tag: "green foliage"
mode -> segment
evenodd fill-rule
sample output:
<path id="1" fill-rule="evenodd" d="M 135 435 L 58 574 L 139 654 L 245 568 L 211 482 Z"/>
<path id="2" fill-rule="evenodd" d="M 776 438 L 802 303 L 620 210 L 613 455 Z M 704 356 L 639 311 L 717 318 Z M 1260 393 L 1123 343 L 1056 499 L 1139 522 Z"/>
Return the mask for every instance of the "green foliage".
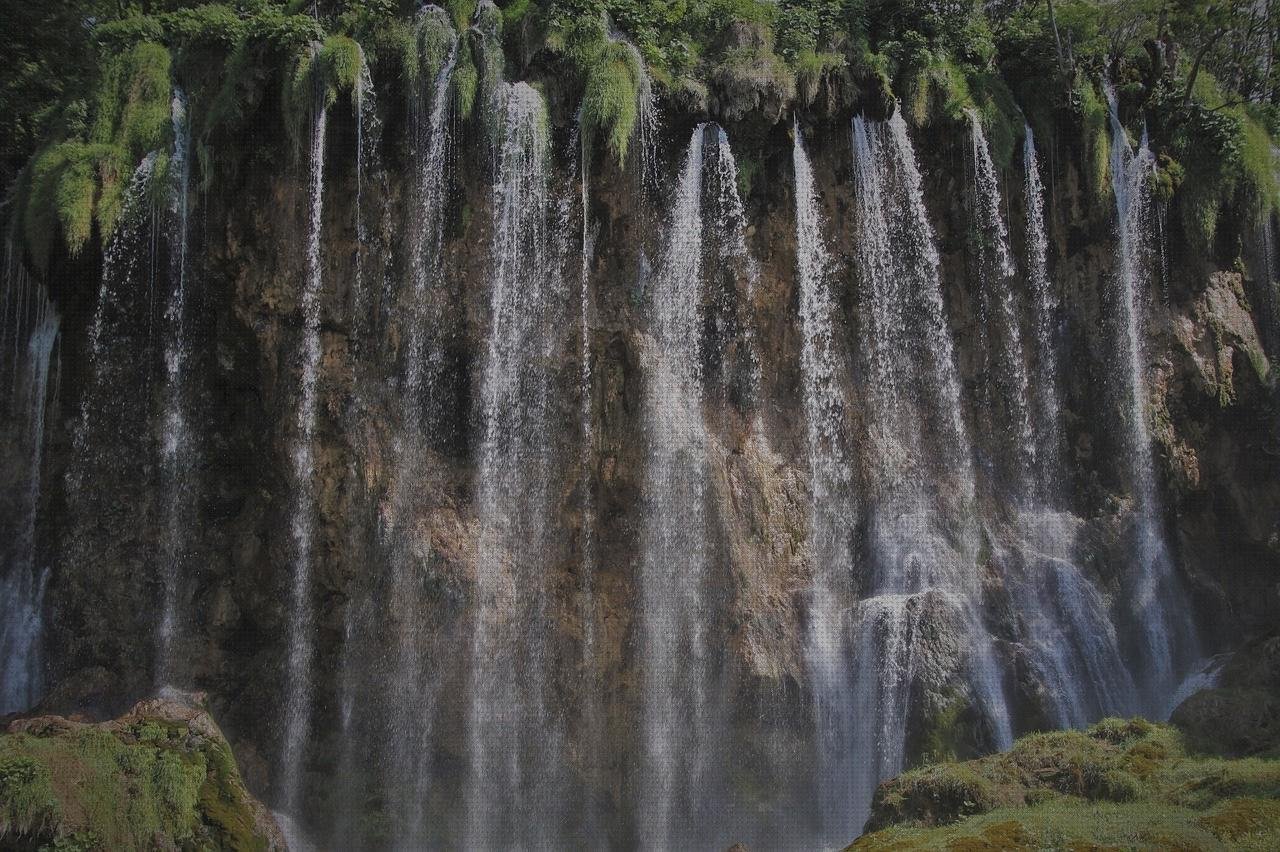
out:
<path id="1" fill-rule="evenodd" d="M 1265 126 L 1256 116 L 1265 114 L 1232 104 L 1211 74 L 1201 73 L 1192 100 L 1175 113 L 1184 117 L 1175 126 L 1170 141 L 1171 156 L 1181 164 L 1183 172 L 1176 197 L 1183 229 L 1192 245 L 1201 252 L 1211 252 L 1223 217 L 1229 214 L 1233 220 L 1252 221 L 1273 211 L 1280 205 L 1272 138 Z M 1167 112 L 1175 109 L 1165 101 L 1156 105 Z"/>
<path id="2" fill-rule="evenodd" d="M 915 52 L 911 60 L 912 68 L 906 72 L 900 84 L 900 89 L 906 118 L 917 127 L 928 127 L 940 118 L 960 123 L 966 119 L 966 110 L 974 108 L 974 100 L 966 77 L 961 68 L 945 54 L 938 55 L 923 49 Z"/>
<path id="3" fill-rule="evenodd" d="M 285 79 L 281 100 L 286 129 L 297 150 L 301 147 L 306 128 L 319 112 L 333 106 L 341 94 L 350 94 L 357 84 L 364 67 L 364 57 L 360 46 L 351 38 L 344 36 L 329 36 L 320 44 L 310 44 L 296 55 L 291 72 Z"/>
<path id="4" fill-rule="evenodd" d="M 149 151 L 158 149 L 165 144 L 170 127 L 171 86 L 170 81 L 171 56 L 168 50 L 160 44 L 145 42 L 133 47 L 110 62 L 99 87 L 95 105 L 95 116 L 88 141 L 97 144 L 117 144 L 125 150 L 127 159 L 138 159 Z"/>
<path id="5" fill-rule="evenodd" d="M 799 100 L 806 106 L 812 105 L 817 97 L 822 82 L 828 75 L 846 68 L 848 64 L 846 58 L 838 53 L 819 53 L 812 50 L 805 50 L 795 58 L 795 69 L 796 89 Z"/>
<path id="6" fill-rule="evenodd" d="M 455 29 L 460 32 L 469 28 L 475 19 L 478 6 L 478 0 L 448 0 L 443 5 L 451 18 Z M 497 19 L 499 26 L 501 22 L 501 13 Z"/>
<path id="7" fill-rule="evenodd" d="M 599 44 L 587 62 L 586 78 L 581 111 L 581 128 L 585 142 L 590 148 L 596 138 L 602 138 L 620 165 L 625 162 L 628 147 L 637 121 L 640 90 L 644 82 L 645 70 L 637 51 L 625 43 L 606 41 Z"/>
<path id="8" fill-rule="evenodd" d="M 758 110 L 772 117 L 779 116 L 795 96 L 795 76 L 787 64 L 774 54 L 766 40 L 764 44 L 733 49 L 725 54 L 711 71 L 710 82 L 720 97 L 722 110 L 728 119 L 736 119 Z"/>
<path id="9" fill-rule="evenodd" d="M 1083 146 L 1085 183 L 1096 203 L 1104 203 L 1110 190 L 1110 140 L 1108 107 L 1091 82 L 1083 78 L 1077 84 L 1073 94 L 1073 100 L 1080 124 Z"/>
<path id="10" fill-rule="evenodd" d="M 974 109 L 980 118 L 990 147 L 993 160 L 998 168 L 1008 168 L 1012 162 L 1014 154 L 1024 135 L 1025 119 L 1011 91 L 1000 76 L 990 71 L 976 70 L 967 74 L 967 83 Z"/>
<path id="11" fill-rule="evenodd" d="M 424 73 L 430 79 L 434 79 L 447 61 L 449 54 L 457 40 L 457 35 L 447 16 L 442 14 L 433 14 L 429 11 L 420 16 L 417 26 L 415 55 L 413 59 L 415 74 Z"/>

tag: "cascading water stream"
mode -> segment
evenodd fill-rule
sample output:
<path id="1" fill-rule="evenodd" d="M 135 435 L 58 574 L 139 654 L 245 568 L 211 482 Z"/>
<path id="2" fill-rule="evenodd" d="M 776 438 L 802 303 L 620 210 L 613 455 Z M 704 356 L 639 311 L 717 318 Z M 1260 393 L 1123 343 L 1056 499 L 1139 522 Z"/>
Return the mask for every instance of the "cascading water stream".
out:
<path id="1" fill-rule="evenodd" d="M 1143 674 L 1138 678 L 1144 712 L 1154 718 L 1164 715 L 1166 703 L 1178 685 L 1182 670 L 1198 656 L 1197 643 L 1161 525 L 1149 423 L 1144 344 L 1145 318 L 1149 297 L 1144 286 L 1152 260 L 1155 222 L 1151 191 L 1155 162 L 1144 135 L 1135 153 L 1120 118 L 1114 89 L 1105 84 L 1112 133 L 1110 162 L 1117 217 L 1117 269 L 1108 292 L 1115 312 L 1123 446 L 1134 502 L 1133 514 L 1135 563 L 1127 577 L 1128 606 L 1136 618 L 1140 635 L 1131 668 Z"/>
<path id="2" fill-rule="evenodd" d="M 1050 493 L 1062 488 L 1062 450 L 1064 443 L 1057 357 L 1058 302 L 1049 276 L 1048 243 L 1045 219 L 1045 195 L 1031 126 L 1026 124 L 1023 154 L 1026 221 L 1027 273 L 1032 293 L 1034 378 L 1035 438 L 1037 446 L 1038 476 L 1041 496 L 1055 503 L 1059 495 Z"/>
<path id="3" fill-rule="evenodd" d="M 662 262 L 647 291 L 647 333 L 642 342 L 644 448 L 639 604 L 640 668 L 640 772 L 635 786 L 639 845 L 664 849 L 696 837 L 715 844 L 719 827 L 703 817 L 722 794 L 712 773 L 728 722 L 716 646 L 711 641 L 721 616 L 713 595 L 719 540 L 712 535 L 711 451 L 717 446 L 704 419 L 708 360 L 720 370 L 721 390 L 747 409 L 755 393 L 754 354 L 743 314 L 754 284 L 755 265 L 745 245 L 745 218 L 737 187 L 737 170 L 726 134 L 717 125 L 697 125 L 685 153 L 666 227 Z M 703 336 L 710 325 L 716 351 L 710 352 Z"/>
<path id="4" fill-rule="evenodd" d="M 987 321 L 979 323 L 987 340 L 983 346 L 988 384 L 985 388 L 991 420 L 1006 423 L 1005 434 L 996 436 L 1002 446 L 998 455 L 1006 455 L 1012 462 L 1012 469 L 1006 472 L 1006 486 L 1019 500 L 1031 497 L 1026 491 L 1034 482 L 1034 473 L 1037 469 L 1036 444 L 1031 423 L 1029 381 L 1018 318 L 1020 313 L 1015 299 L 1016 271 L 1008 242 L 1007 229 L 1001 213 L 1001 200 L 999 182 L 979 115 L 973 110 L 969 113 L 974 173 L 974 204 L 977 214 L 975 224 L 981 235 L 979 252 L 981 313 Z M 988 337 L 992 335 L 998 338 L 993 343 Z"/>
<path id="5" fill-rule="evenodd" d="M 639 791 L 643 846 L 667 848 L 687 826 L 676 811 L 683 801 L 688 807 L 704 788 L 710 707 L 708 647 L 703 609 L 708 567 L 707 522 L 708 437 L 702 418 L 701 326 L 704 124 L 692 133 L 675 193 L 663 263 L 650 292 L 650 334 L 643 356 L 649 369 L 645 392 L 646 444 L 640 614 L 641 627 L 643 788 Z"/>
<path id="6" fill-rule="evenodd" d="M 388 300 L 386 292 L 377 294 L 384 297 L 380 304 L 374 302 L 375 293 L 367 268 L 371 249 L 369 213 L 367 209 L 366 193 L 371 178 L 383 179 L 381 156 L 382 125 L 377 110 L 376 89 L 367 59 L 361 49 L 359 71 L 352 94 L 354 115 L 356 123 L 356 137 L 354 218 L 356 230 L 357 246 L 352 300 L 353 325 L 369 334 L 366 324 L 373 320 L 375 308 L 386 308 Z M 379 225 L 386 214 L 384 196 L 383 217 L 373 220 Z M 376 322 L 372 322 L 373 329 L 382 327 Z"/>
<path id="7" fill-rule="evenodd" d="M 481 394 L 484 424 L 476 478 L 477 568 L 466 729 L 465 847 L 492 848 L 518 842 L 541 848 L 560 846 L 565 823 L 564 734 L 560 712 L 551 694 L 549 554 L 552 548 L 551 498 L 556 466 L 553 431 L 556 396 L 554 362 L 560 353 L 562 324 L 569 319 L 567 286 L 561 268 L 568 229 L 565 211 L 551 200 L 548 121 L 544 99 L 526 83 L 507 84 L 493 206 L 495 217 L 491 250 L 490 323 Z"/>
<path id="8" fill-rule="evenodd" d="M 981 624 L 976 535 L 971 515 L 974 489 L 969 444 L 962 417 L 954 348 L 944 313 L 938 255 L 924 206 L 922 181 L 900 111 L 887 122 L 874 125 L 858 117 L 853 123 L 856 240 L 860 313 L 868 327 L 862 336 L 859 358 L 864 377 L 868 439 L 868 565 L 862 570 L 862 598 L 851 615 L 854 658 L 851 673 L 854 727 L 850 737 L 856 761 L 850 781 L 853 794 L 842 825 L 827 827 L 832 842 L 857 834 L 866 816 L 875 784 L 902 768 L 912 685 L 923 670 L 940 666 L 965 676 L 975 702 L 987 716 L 995 747 L 1006 747 L 1013 737 L 991 642 Z M 933 660 L 920 634 L 934 631 L 959 634 L 957 657 Z"/>
<path id="9" fill-rule="evenodd" d="M 713 316 L 716 321 L 722 351 L 734 345 L 740 345 L 743 351 L 733 359 L 737 363 L 721 365 L 721 380 L 725 394 L 736 398 L 743 409 L 754 409 L 760 384 L 759 361 L 750 309 L 753 304 L 759 276 L 758 268 L 746 245 L 746 216 L 738 184 L 738 171 L 727 133 L 716 126 L 716 142 L 708 158 L 712 167 L 707 182 L 714 197 L 707 221 L 712 229 L 712 269 L 728 272 L 714 292 Z M 745 283 L 745 290 L 740 289 L 739 282 Z"/>
<path id="10" fill-rule="evenodd" d="M 1034 360 L 1034 431 L 1037 448 L 1035 469 L 1023 470 L 1024 480 L 1013 488 L 1027 498 L 1014 514 L 1015 547 L 998 549 L 1007 584 L 1025 625 L 1023 641 L 1045 690 L 1050 718 L 1060 727 L 1079 727 L 1106 715 L 1136 713 L 1134 686 L 1120 652 L 1115 629 L 1108 617 L 1106 599 L 1075 563 L 1080 521 L 1059 509 L 1067 501 L 1060 452 L 1063 439 L 1056 356 L 1057 304 L 1049 277 L 1043 193 L 1031 128 L 1027 125 L 1024 154 L 1026 216 L 1027 276 L 1030 285 Z"/>
<path id="11" fill-rule="evenodd" d="M 35 550 L 35 528 L 39 504 L 45 441 L 45 416 L 50 404 L 49 385 L 60 318 L 43 290 L 12 257 L 12 248 L 6 249 L 5 285 L 0 300 L 6 310 L 0 330 L 0 378 L 12 371 L 12 384 L 1 388 L 7 420 L 0 432 L 6 443 L 0 452 L 0 471 L 9 490 L 3 520 L 13 522 L 0 527 L 4 539 L 0 546 L 0 715 L 30 709 L 43 695 L 43 612 L 48 570 L 37 565 Z M 6 358 L 10 333 L 15 347 L 11 358 Z"/>
<path id="12" fill-rule="evenodd" d="M 107 365 L 105 356 L 108 342 L 106 335 L 110 314 L 119 314 L 122 285 L 132 281 L 141 258 L 141 239 L 149 222 L 147 204 L 147 191 L 152 179 L 158 154 L 151 152 L 143 159 L 134 171 L 124 198 L 120 219 L 104 253 L 102 276 L 90 328 L 87 348 L 92 375 L 87 389 L 82 395 L 79 414 L 73 436 L 73 448 L 75 459 L 67 474 L 68 491 L 73 499 L 83 495 L 86 484 L 84 477 L 96 454 L 89 442 L 94 419 L 103 415 L 101 408 L 112 408 L 122 404 L 119 394 L 105 394 Z"/>
<path id="13" fill-rule="evenodd" d="M 797 121 L 794 131 L 793 161 L 796 186 L 797 273 L 802 334 L 802 370 L 811 497 L 809 541 L 814 576 L 808 598 L 805 661 L 814 701 L 815 746 L 820 766 L 816 785 L 821 797 L 820 808 L 823 836 L 835 836 L 844 829 L 844 814 L 853 798 L 854 755 L 849 738 L 857 721 L 853 716 L 853 696 L 848 677 L 850 658 L 846 614 L 853 603 L 851 541 L 855 512 L 852 485 L 852 466 L 843 432 L 846 402 L 840 389 L 841 370 L 835 329 L 836 311 L 832 291 L 833 265 L 822 234 L 823 225 L 812 168 Z"/>
<path id="14" fill-rule="evenodd" d="M 190 341 L 187 327 L 190 152 L 190 126 L 187 97 L 177 88 L 172 99 L 173 153 L 170 160 L 169 204 L 165 214 L 171 292 L 166 312 L 164 412 L 160 440 L 160 469 L 165 498 L 165 518 L 161 550 L 162 608 L 157 638 L 156 681 L 162 686 L 177 674 L 174 643 L 180 634 L 183 615 L 180 604 L 182 585 L 186 580 L 195 487 L 195 450 L 189 422 L 187 378 Z"/>
<path id="15" fill-rule="evenodd" d="M 314 479 L 314 437 L 317 417 L 319 372 L 322 349 L 320 334 L 322 285 L 322 222 L 327 111 L 322 102 L 313 111 L 308 158 L 308 206 L 306 254 L 306 277 L 301 291 L 300 392 L 290 447 L 294 490 L 290 528 L 293 568 L 288 600 L 284 733 L 280 763 L 282 811 L 297 814 L 304 786 L 303 765 L 312 714 L 315 615 L 311 598 L 317 501 Z"/>
<path id="16" fill-rule="evenodd" d="M 419 90 L 410 93 L 409 145 L 413 166 L 408 225 L 408 285 L 400 298 L 402 341 L 398 429 L 391 443 L 395 475 L 382 531 L 390 568 L 386 595 L 391 641 L 385 741 L 400 743 L 383 758 L 385 795 L 399 823 L 395 838 L 401 848 L 419 848 L 430 841 L 426 809 L 432 788 L 432 747 L 439 663 L 429 644 L 430 632 L 422 620 L 425 609 L 420 547 L 414 537 L 414 521 L 420 511 L 433 420 L 435 416 L 439 347 L 434 343 L 442 311 L 433 303 L 444 277 L 441 256 L 453 147 L 450 120 L 451 82 L 458 55 L 458 39 L 444 10 L 430 5 L 418 15 L 417 39 L 433 30 L 446 38 L 437 69 L 426 68 Z M 387 624 L 376 620 L 367 627 L 371 630 L 385 630 Z"/>

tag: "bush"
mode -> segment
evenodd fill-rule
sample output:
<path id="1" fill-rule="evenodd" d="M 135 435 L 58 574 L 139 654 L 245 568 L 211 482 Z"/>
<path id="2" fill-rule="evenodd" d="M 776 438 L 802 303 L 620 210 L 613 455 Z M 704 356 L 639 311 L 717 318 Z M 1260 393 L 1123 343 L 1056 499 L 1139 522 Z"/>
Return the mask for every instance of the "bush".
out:
<path id="1" fill-rule="evenodd" d="M 584 143 L 590 147 L 598 137 L 604 139 L 609 150 L 621 166 L 625 161 L 628 149 L 637 121 L 641 88 L 645 81 L 645 71 L 638 51 L 625 43 L 605 41 L 588 61 L 581 112 L 581 127 Z"/>

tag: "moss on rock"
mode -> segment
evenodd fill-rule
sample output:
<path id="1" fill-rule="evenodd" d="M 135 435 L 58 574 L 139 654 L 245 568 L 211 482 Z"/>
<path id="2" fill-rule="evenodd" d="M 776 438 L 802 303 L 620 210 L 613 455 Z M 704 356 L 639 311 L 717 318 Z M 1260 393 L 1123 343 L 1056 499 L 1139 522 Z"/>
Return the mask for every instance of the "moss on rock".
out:
<path id="1" fill-rule="evenodd" d="M 879 786 L 867 831 L 850 849 L 957 849 L 1124 848 L 1221 848 L 1223 842 L 1244 848 L 1275 848 L 1280 826 L 1280 759 L 1229 760 L 1197 755 L 1177 729 L 1139 719 L 1106 719 L 1087 730 L 1034 734 L 1021 738 L 1010 751 L 963 763 L 937 764 L 908 772 Z"/>
<path id="2" fill-rule="evenodd" d="M 215 850 L 267 850 L 282 845 L 277 831 L 265 809 L 248 794 L 236 768 L 229 746 L 204 711 L 167 701 L 142 702 L 120 719 L 100 724 L 83 724 L 52 716 L 18 719 L 0 737 L 0 847 L 38 847 L 44 845 L 90 849 L 195 848 Z"/>

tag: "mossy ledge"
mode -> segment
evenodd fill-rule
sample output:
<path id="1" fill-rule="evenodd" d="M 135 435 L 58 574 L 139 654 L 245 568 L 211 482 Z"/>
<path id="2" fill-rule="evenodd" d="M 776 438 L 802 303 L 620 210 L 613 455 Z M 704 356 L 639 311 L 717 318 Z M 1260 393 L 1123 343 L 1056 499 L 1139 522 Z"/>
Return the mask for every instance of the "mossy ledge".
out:
<path id="1" fill-rule="evenodd" d="M 879 785 L 865 833 L 848 850 L 976 849 L 1280 849 L 1280 761 L 1275 753 L 1241 759 L 1221 758 L 1212 744 L 1199 741 L 1194 745 L 1178 728 L 1137 719 L 1105 719 L 1085 731 L 1038 733 L 1023 737 L 1007 752 L 961 763 L 942 763 L 912 770 Z"/>
<path id="2" fill-rule="evenodd" d="M 0 737 L 0 848 L 73 850 L 164 849 L 229 850 L 255 852 L 284 848 L 284 840 L 266 808 L 249 794 L 237 768 L 230 746 L 196 697 L 176 694 L 140 702 L 117 720 L 94 724 L 52 715 L 15 719 Z"/>

